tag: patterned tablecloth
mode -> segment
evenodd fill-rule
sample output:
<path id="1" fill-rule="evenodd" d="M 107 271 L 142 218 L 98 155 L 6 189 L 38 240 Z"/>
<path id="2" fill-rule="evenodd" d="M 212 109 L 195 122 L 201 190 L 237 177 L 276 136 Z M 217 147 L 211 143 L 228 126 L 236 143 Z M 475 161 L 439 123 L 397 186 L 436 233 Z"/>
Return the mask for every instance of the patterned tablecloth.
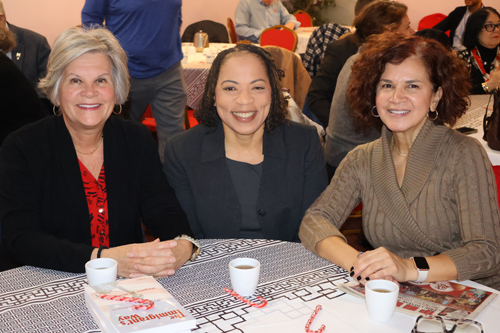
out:
<path id="1" fill-rule="evenodd" d="M 327 261 L 313 255 L 300 244 L 268 240 L 233 240 L 202 240 L 203 251 L 195 262 L 187 264 L 173 276 L 158 280 L 197 320 L 198 328 L 193 332 L 259 332 L 304 332 L 304 326 L 318 303 L 323 306 L 312 325 L 311 329 L 318 329 L 320 324 L 326 324 L 326 332 L 409 332 L 413 326 L 414 318 L 397 312 L 389 322 L 379 323 L 369 320 L 363 301 L 339 291 L 337 285 L 350 279 L 345 271 Z M 0 332 L 100 332 L 84 304 L 83 287 L 86 283 L 85 274 L 74 274 L 25 266 L 0 273 Z M 261 274 L 257 293 L 269 302 L 267 306 L 261 309 L 251 307 L 224 292 L 221 288 L 230 286 L 228 263 L 236 257 L 249 257 L 258 259 L 261 264 Z M 482 322 L 486 332 L 493 332 L 500 313 L 499 296 L 478 319 Z"/>

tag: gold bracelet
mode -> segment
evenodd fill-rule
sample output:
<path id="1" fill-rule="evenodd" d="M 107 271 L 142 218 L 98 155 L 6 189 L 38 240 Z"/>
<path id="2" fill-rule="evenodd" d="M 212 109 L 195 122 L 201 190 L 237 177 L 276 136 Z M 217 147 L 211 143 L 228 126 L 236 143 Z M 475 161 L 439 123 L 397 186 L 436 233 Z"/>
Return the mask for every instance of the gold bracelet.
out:
<path id="1" fill-rule="evenodd" d="M 486 82 L 482 82 L 484 83 L 481 83 L 483 89 L 486 93 L 490 93 L 489 89 L 486 85 Z"/>

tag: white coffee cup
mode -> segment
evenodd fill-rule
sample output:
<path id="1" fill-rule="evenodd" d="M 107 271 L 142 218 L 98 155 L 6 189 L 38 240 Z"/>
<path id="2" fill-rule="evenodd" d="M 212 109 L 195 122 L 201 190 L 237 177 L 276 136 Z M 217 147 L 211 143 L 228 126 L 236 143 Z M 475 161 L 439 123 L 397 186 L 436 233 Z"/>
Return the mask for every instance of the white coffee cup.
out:
<path id="1" fill-rule="evenodd" d="M 187 55 L 195 55 L 196 53 L 196 48 L 193 46 L 189 46 L 187 50 Z"/>
<path id="2" fill-rule="evenodd" d="M 250 296 L 254 294 L 259 280 L 260 270 L 260 264 L 257 260 L 249 258 L 240 258 L 232 260 L 229 264 L 229 270 L 232 287 L 233 291 L 237 293 L 242 296 Z"/>
<path id="3" fill-rule="evenodd" d="M 90 286 L 96 286 L 109 283 L 114 283 L 117 278 L 117 261 L 113 259 L 109 258 L 99 258 L 88 261 L 85 266 L 87 277 L 88 282 Z"/>
<path id="4" fill-rule="evenodd" d="M 371 280 L 365 284 L 365 296 L 368 313 L 371 319 L 382 322 L 387 321 L 391 318 L 395 310 L 399 293 L 399 286 L 394 282 L 386 280 Z"/>

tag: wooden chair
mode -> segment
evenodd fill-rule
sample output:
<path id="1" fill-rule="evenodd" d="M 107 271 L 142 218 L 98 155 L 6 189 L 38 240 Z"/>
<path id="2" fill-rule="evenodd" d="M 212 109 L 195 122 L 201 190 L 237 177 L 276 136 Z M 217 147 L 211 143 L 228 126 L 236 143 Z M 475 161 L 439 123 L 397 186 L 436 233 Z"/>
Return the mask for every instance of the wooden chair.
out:
<path id="1" fill-rule="evenodd" d="M 230 18 L 228 18 L 227 21 L 227 28 L 229 33 L 230 41 L 230 42 L 234 44 L 237 43 L 237 35 L 235 30 L 235 26 L 233 20 Z"/>
<path id="2" fill-rule="evenodd" d="M 261 46 L 270 45 L 278 46 L 289 50 L 295 52 L 298 41 L 297 34 L 293 31 L 282 25 L 277 25 L 264 30 L 261 35 L 259 42 Z"/>
<path id="3" fill-rule="evenodd" d="M 292 15 L 294 15 L 297 20 L 297 21 L 301 23 L 300 27 L 312 27 L 312 19 L 310 15 L 306 12 L 302 10 L 298 10 Z"/>

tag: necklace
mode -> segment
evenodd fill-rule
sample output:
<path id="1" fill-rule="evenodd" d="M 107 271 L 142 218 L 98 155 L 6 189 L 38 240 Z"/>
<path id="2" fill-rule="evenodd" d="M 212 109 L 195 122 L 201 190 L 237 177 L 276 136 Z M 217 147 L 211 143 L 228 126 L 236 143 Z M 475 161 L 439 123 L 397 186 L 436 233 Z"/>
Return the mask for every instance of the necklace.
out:
<path id="1" fill-rule="evenodd" d="M 75 151 L 81 154 L 86 155 L 91 155 L 97 151 L 97 150 L 100 146 L 103 141 L 103 135 L 101 135 L 101 138 L 97 146 L 93 151 L 89 153 L 85 153 L 80 151 L 75 147 Z"/>
<path id="2" fill-rule="evenodd" d="M 391 148 L 395 151 L 398 156 L 405 157 L 405 158 L 409 155 L 409 151 L 408 153 L 402 153 L 396 148 L 394 143 L 394 139 L 392 139 L 391 142 Z"/>

